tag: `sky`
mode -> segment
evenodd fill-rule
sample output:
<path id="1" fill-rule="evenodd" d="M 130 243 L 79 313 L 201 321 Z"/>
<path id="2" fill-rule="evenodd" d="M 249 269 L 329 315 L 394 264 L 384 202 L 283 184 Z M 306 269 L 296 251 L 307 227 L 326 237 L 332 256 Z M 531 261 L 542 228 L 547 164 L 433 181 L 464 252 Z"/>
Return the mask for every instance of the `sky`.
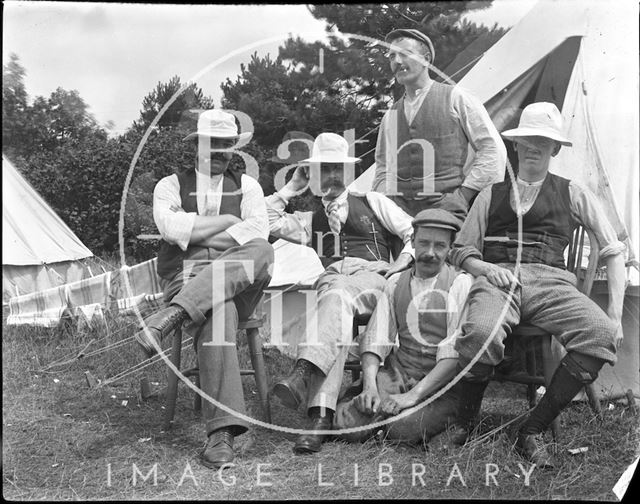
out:
<path id="1" fill-rule="evenodd" d="M 228 77 L 234 80 L 240 72 L 240 64 L 248 62 L 252 53 L 277 55 L 277 49 L 291 33 L 309 41 L 325 38 L 325 23 L 314 18 L 303 4 L 281 5 L 165 5 L 6 1 L 3 12 L 3 63 L 7 62 L 10 53 L 16 53 L 26 71 L 25 84 L 29 97 L 48 96 L 58 87 L 78 91 L 100 124 L 113 121 L 112 134 L 123 132 L 138 117 L 143 98 L 160 82 L 166 82 L 174 75 L 180 76 L 182 82 L 198 77 L 195 82 L 218 104 L 221 96 L 220 85 Z M 537 0 L 495 0 L 490 8 L 468 15 L 469 20 L 490 25 L 496 22 L 503 26 L 512 26 L 533 7 Z"/>

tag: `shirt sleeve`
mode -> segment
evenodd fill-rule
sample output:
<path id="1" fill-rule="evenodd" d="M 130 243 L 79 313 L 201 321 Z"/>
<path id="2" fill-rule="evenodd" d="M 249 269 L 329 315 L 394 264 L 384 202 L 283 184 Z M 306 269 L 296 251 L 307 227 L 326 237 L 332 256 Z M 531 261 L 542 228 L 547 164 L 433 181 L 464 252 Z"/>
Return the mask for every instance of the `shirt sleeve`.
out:
<path id="1" fill-rule="evenodd" d="M 241 245 L 253 239 L 258 238 L 268 239 L 269 230 L 268 218 L 262 189 L 258 182 L 252 177 L 243 174 L 241 178 L 242 199 L 241 202 L 241 217 L 242 221 L 227 228 L 226 232 Z"/>
<path id="2" fill-rule="evenodd" d="M 589 190 L 572 181 L 569 183 L 570 205 L 573 217 L 577 220 L 586 228 L 593 232 L 600 247 L 600 258 L 604 258 L 615 255 L 624 253 L 626 249 L 625 245 L 619 241 L 613 227 L 606 216 L 602 207 L 594 194 Z"/>
<path id="3" fill-rule="evenodd" d="M 269 227 L 269 233 L 276 238 L 281 238 L 308 246 L 311 242 L 311 236 L 312 212 L 307 211 L 303 212 L 296 211 L 293 214 L 285 212 L 285 208 L 291 198 L 297 194 L 286 185 L 281 190 L 271 195 L 264 198 L 268 215 Z"/>
<path id="4" fill-rule="evenodd" d="M 159 181 L 154 188 L 153 201 L 153 217 L 160 234 L 166 242 L 180 246 L 181 250 L 185 251 L 188 247 L 195 220 L 196 213 L 192 212 L 188 213 L 183 210 L 180 195 L 178 176 L 175 174 L 164 178 Z"/>
<path id="5" fill-rule="evenodd" d="M 468 257 L 482 258 L 483 243 L 487 227 L 489 209 L 491 200 L 491 186 L 480 192 L 476 198 L 459 232 L 456 237 L 452 251 L 450 253 L 449 260 L 452 265 L 460 267 Z"/>
<path id="6" fill-rule="evenodd" d="M 455 349 L 455 344 L 457 337 L 462 333 L 462 326 L 466 317 L 466 303 L 469 292 L 473 282 L 473 277 L 465 272 L 456 277 L 450 289 L 449 293 L 447 311 L 447 335 L 438 345 L 436 356 L 436 361 L 449 358 L 458 359 L 458 353 Z"/>
<path id="7" fill-rule="evenodd" d="M 402 239 L 404 244 L 402 252 L 411 254 L 413 257 L 415 253 L 411 243 L 411 239 L 413 232 L 412 221 L 412 217 L 391 200 L 382 194 L 375 192 L 367 192 L 366 197 L 373 212 L 385 227 L 388 230 Z"/>
<path id="8" fill-rule="evenodd" d="M 386 112 L 381 121 L 378 133 L 375 152 L 375 162 L 376 164 L 374 178 L 372 185 L 372 190 L 381 193 L 386 193 L 386 133 L 387 128 L 386 123 L 390 112 Z"/>
<path id="9" fill-rule="evenodd" d="M 367 352 L 377 355 L 380 360 L 384 361 L 395 345 L 397 333 L 397 328 L 395 312 L 393 308 L 394 304 L 394 292 L 401 273 L 396 273 L 389 278 L 386 283 L 382 294 L 378 300 L 364 332 L 361 337 L 360 342 L 360 354 Z"/>
<path id="10" fill-rule="evenodd" d="M 480 191 L 494 183 L 504 180 L 506 161 L 506 148 L 497 130 L 483 104 L 473 95 L 456 85 L 451 94 L 451 105 L 455 116 L 457 116 L 471 146 L 474 152 L 474 157 L 462 186 L 467 187 L 476 191 Z"/>

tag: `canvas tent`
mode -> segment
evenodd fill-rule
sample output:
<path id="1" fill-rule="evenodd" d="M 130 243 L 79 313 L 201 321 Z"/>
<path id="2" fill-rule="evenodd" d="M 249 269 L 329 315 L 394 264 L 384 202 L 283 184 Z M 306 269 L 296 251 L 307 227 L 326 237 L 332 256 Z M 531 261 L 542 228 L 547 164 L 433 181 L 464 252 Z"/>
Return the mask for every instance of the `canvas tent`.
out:
<path id="1" fill-rule="evenodd" d="M 605 212 L 628 249 L 627 270 L 629 285 L 625 299 L 623 320 L 624 344 L 618 352 L 618 362 L 614 368 L 605 365 L 597 384 L 605 395 L 620 396 L 629 389 L 640 395 L 638 264 L 639 226 L 638 105 L 638 57 L 637 52 L 638 2 L 627 0 L 612 3 L 601 1 L 540 0 L 527 15 L 487 51 L 457 84 L 482 100 L 499 132 L 517 126 L 522 108 L 536 101 L 553 101 L 562 112 L 566 135 L 574 142 L 571 148 L 564 147 L 551 163 L 550 171 L 581 183 L 596 194 Z M 350 187 L 360 192 L 370 190 L 375 166 L 371 166 Z M 606 287 L 601 284 L 594 289 L 593 299 L 606 310 L 607 302 Z"/>
<path id="2" fill-rule="evenodd" d="M 86 269 L 80 260 L 94 256 L 91 252 L 43 199 L 20 174 L 3 154 L 2 163 L 2 204 L 3 212 L 2 221 L 3 303 L 12 297 L 45 290 L 52 287 L 80 280 L 86 275 Z"/>

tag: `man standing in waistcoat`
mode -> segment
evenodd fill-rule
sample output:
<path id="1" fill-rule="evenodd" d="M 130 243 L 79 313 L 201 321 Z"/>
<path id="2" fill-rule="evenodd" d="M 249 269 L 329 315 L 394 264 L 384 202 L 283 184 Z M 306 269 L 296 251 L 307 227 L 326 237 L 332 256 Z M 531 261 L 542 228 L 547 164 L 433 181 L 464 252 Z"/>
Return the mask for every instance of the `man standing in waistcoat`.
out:
<path id="1" fill-rule="evenodd" d="M 564 146 L 572 145 L 562 134 L 562 117 L 554 103 L 539 102 L 528 105 L 523 111 L 517 128 L 503 133 L 504 137 L 516 143 L 518 158 L 518 172 L 514 187 L 510 178 L 482 191 L 478 196 L 459 234 L 451 256 L 452 262 L 477 277 L 469 296 L 467 321 L 456 343 L 461 370 L 480 352 L 479 360 L 470 368 L 460 389 L 460 405 L 458 427 L 453 436 L 456 443 L 464 442 L 480 409 L 482 398 L 493 369 L 504 357 L 504 340 L 521 321 L 526 321 L 554 335 L 567 351 L 543 396 L 519 429 L 515 449 L 540 467 L 553 465 L 543 440 L 543 432 L 584 386 L 593 382 L 604 363 L 616 363 L 616 351 L 622 340 L 621 320 L 625 285 L 624 244 L 620 242 L 594 195 L 574 182 L 548 172 L 550 160 Z M 600 247 L 600 257 L 606 265 L 609 290 L 609 306 L 606 314 L 591 300 L 576 289 L 576 276 L 566 270 L 563 253 L 576 227 L 580 224 L 593 232 Z M 494 330 L 497 331 L 485 351 L 480 351 Z M 519 245 L 521 249 L 520 269 L 515 271 Z"/>
<path id="2" fill-rule="evenodd" d="M 458 355 L 453 345 L 460 331 L 463 309 L 473 280 L 470 275 L 460 272 L 445 262 L 460 224 L 455 216 L 441 209 L 429 209 L 419 212 L 413 221 L 413 239 L 416 261 L 412 268 L 390 278 L 385 290 L 385 296 L 378 303 L 360 342 L 360 356 L 363 380 L 360 387 L 350 389 L 337 406 L 334 427 L 338 429 L 362 427 L 420 404 L 450 382 L 456 373 Z M 416 410 L 385 425 L 387 438 L 410 443 L 425 443 L 445 429 L 455 418 L 458 406 L 457 383 L 439 397 Z M 343 436 L 349 441 L 363 441 L 370 437 L 376 429 L 365 429 Z"/>
<path id="3" fill-rule="evenodd" d="M 382 194 L 370 192 L 363 195 L 352 194 L 344 185 L 344 164 L 360 160 L 348 155 L 349 144 L 342 136 L 332 133 L 321 133 L 314 142 L 311 157 L 302 162 L 319 166 L 323 211 L 284 213 L 289 199 L 305 190 L 309 183 L 308 166 L 298 166 L 289 183 L 278 192 L 266 198 L 269 217 L 271 234 L 279 238 L 312 246 L 321 258 L 326 269 L 314 286 L 318 293 L 317 308 L 317 341 L 310 326 L 313 317 L 307 314 L 307 334 L 298 351 L 298 358 L 291 375 L 275 385 L 274 392 L 286 406 L 295 409 L 304 402 L 311 420 L 311 432 L 298 436 L 294 446 L 294 453 L 301 454 L 319 452 L 325 436 L 316 432 L 330 429 L 342 381 L 344 365 L 352 338 L 354 316 L 361 320 L 370 316 L 385 285 L 385 276 L 406 269 L 413 260 L 411 217 Z M 389 247 L 391 236 L 397 236 L 404 244 L 403 251 L 392 265 Z"/>
<path id="4" fill-rule="evenodd" d="M 376 166 L 373 190 L 386 194 L 412 216 L 424 208 L 443 208 L 464 219 L 471 202 L 478 192 L 492 184 L 503 180 L 506 160 L 506 149 L 485 108 L 477 99 L 457 86 L 436 82 L 429 76 L 429 66 L 433 64 L 435 53 L 431 39 L 417 29 L 397 29 L 390 32 L 384 40 L 392 45 L 387 55 L 395 80 L 404 86 L 405 93 L 382 118 L 375 153 Z M 469 145 L 473 152 L 471 165 L 463 172 L 468 155 Z"/>
<path id="5" fill-rule="evenodd" d="M 185 327 L 193 336 L 198 358 L 201 388 L 204 393 L 239 414 L 246 414 L 240 373 L 235 342 L 238 320 L 249 318 L 271 278 L 274 251 L 268 241 L 268 218 L 261 187 L 253 178 L 228 169 L 232 154 L 231 149 L 240 140 L 247 140 L 250 133 L 238 134 L 234 115 L 218 110 L 208 110 L 199 114 L 197 132 L 187 135 L 197 153 L 193 168 L 161 179 L 154 189 L 153 210 L 154 219 L 162 238 L 157 268 L 168 307 L 148 317 L 136 338 L 147 354 L 152 355 L 160 349 L 159 341 L 185 321 Z M 247 422 L 205 400 L 202 413 L 208 441 L 201 455 L 202 464 L 216 469 L 234 460 L 233 438 L 247 431 Z"/>

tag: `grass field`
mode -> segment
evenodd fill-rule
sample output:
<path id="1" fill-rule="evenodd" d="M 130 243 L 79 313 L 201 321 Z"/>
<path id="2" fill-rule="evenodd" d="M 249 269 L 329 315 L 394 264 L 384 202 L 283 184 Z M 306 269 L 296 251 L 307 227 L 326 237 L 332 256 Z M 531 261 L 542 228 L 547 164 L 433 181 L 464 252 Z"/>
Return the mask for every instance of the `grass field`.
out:
<path id="1" fill-rule="evenodd" d="M 611 490 L 623 471 L 638 456 L 638 416 L 622 402 L 605 403 L 603 421 L 596 420 L 586 404 L 576 403 L 561 415 L 562 437 L 557 447 L 555 470 L 538 470 L 512 452 L 507 429 L 498 427 L 525 412 L 527 404 L 522 386 L 491 384 L 484 402 L 480 439 L 454 451 L 398 446 L 380 438 L 354 446 L 337 441 L 327 443 L 319 455 L 303 457 L 292 454 L 292 435 L 257 427 L 237 439 L 238 456 L 235 466 L 221 473 L 201 466 L 197 457 L 205 439 L 202 424 L 192 409 L 192 395 L 181 385 L 174 428 L 167 432 L 161 431 L 164 399 L 162 393 L 143 401 L 139 390 L 142 376 L 161 389 L 166 373 L 162 361 L 107 384 L 108 380 L 142 361 L 136 344 L 131 339 L 133 322 L 107 317 L 106 323 L 95 329 L 69 324 L 58 329 L 3 328 L 3 497 L 12 500 L 46 500 L 281 499 L 500 499 L 533 500 L 564 499 L 617 500 Z M 266 349 L 266 360 L 272 383 L 289 372 L 292 361 L 274 349 Z M 273 424 L 302 428 L 305 420 L 302 413 L 288 410 L 272 399 Z M 245 378 L 245 396 L 251 413 L 259 418 L 254 380 Z M 103 381 L 98 387 L 89 388 L 86 372 Z M 585 447 L 588 451 L 572 456 L 567 449 Z M 248 362 L 245 346 L 240 347 L 241 359 Z M 73 359 L 81 349 L 87 356 Z"/>

